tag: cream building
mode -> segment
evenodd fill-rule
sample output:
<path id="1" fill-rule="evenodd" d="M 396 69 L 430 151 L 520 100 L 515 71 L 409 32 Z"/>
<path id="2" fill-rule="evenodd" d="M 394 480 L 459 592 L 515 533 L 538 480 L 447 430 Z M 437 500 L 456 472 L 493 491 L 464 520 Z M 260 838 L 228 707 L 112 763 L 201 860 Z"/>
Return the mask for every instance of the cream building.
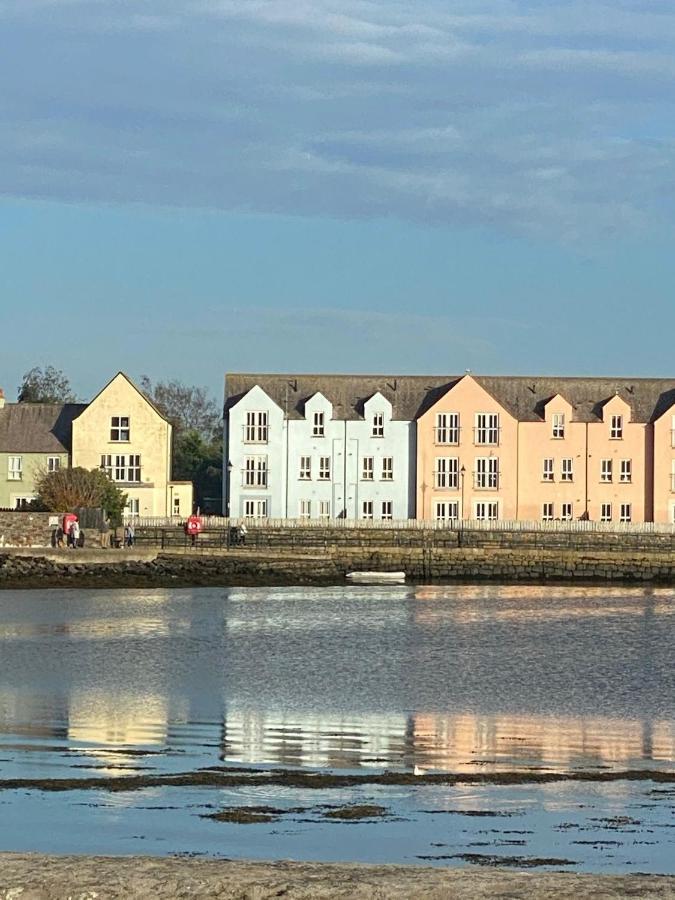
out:
<path id="1" fill-rule="evenodd" d="M 192 513 L 193 495 L 193 483 L 171 481 L 172 457 L 172 425 L 126 375 L 120 371 L 95 397 L 72 423 L 72 441 L 71 464 L 89 469 L 103 468 L 129 498 L 127 510 L 129 515 L 154 517 L 173 516 L 186 517 Z"/>

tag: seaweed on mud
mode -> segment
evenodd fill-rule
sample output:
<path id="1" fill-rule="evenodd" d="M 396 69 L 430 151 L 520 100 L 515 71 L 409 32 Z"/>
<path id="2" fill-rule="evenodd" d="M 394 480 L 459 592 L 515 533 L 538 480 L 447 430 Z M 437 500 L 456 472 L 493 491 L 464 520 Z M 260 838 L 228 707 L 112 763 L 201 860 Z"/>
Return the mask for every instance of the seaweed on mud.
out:
<path id="1" fill-rule="evenodd" d="M 273 807 L 265 806 L 251 806 L 247 807 L 233 807 L 214 813 L 202 814 L 201 818 L 211 819 L 216 821 L 237 824 L 256 824 L 273 822 L 277 821 L 284 811 Z"/>
<path id="2" fill-rule="evenodd" d="M 590 782 L 649 781 L 675 784 L 675 772 L 665 772 L 654 770 L 631 770 L 596 773 L 528 773 L 518 772 L 458 774 L 454 773 L 415 776 L 411 773 L 361 774 L 341 774 L 306 772 L 291 770 L 252 770 L 251 774 L 236 768 L 215 767 L 173 774 L 146 774 L 102 777 L 33 779 L 29 778 L 0 779 L 0 790 L 39 790 L 47 792 L 98 790 L 113 792 L 125 792 L 157 787 L 239 787 L 280 786 L 319 790 L 338 789 L 369 785 L 440 785 L 451 786 L 461 784 L 483 785 L 540 784 L 563 782 Z M 474 816 L 516 816 L 516 811 L 458 810 L 424 810 L 430 814 L 452 814 Z"/>
<path id="3" fill-rule="evenodd" d="M 384 807 L 373 804 L 354 804 L 330 809 L 323 813 L 324 818 L 346 820 L 357 820 L 387 816 L 388 810 Z"/>
<path id="4" fill-rule="evenodd" d="M 563 858 L 556 858 L 516 856 L 503 856 L 496 854 L 464 853 L 450 855 L 438 856 L 420 856 L 416 858 L 429 860 L 450 859 L 458 859 L 476 865 L 490 867 L 503 867 L 532 868 L 544 866 L 566 866 L 577 865 L 576 861 Z"/>
<path id="5" fill-rule="evenodd" d="M 442 809 L 423 809 L 420 813 L 436 815 L 440 814 L 449 815 L 455 815 L 473 817 L 511 817 L 517 814 L 515 811 L 478 810 Z"/>

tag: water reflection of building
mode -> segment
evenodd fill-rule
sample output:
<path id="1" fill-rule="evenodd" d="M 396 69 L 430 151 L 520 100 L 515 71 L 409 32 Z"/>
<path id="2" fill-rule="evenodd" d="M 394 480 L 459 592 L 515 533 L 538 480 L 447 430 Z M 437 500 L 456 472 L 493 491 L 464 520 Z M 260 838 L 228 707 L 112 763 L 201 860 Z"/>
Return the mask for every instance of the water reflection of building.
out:
<path id="1" fill-rule="evenodd" d="M 455 770 L 470 766 L 511 763 L 557 768 L 594 765 L 623 766 L 645 760 L 669 762 L 675 755 L 675 725 L 669 721 L 644 721 L 594 717 L 583 718 L 509 715 L 495 716 L 465 714 L 449 715 L 422 714 L 414 717 L 413 741 L 416 755 L 433 767 L 445 770 Z"/>
<path id="2" fill-rule="evenodd" d="M 479 771 L 485 768 L 519 768 L 524 767 L 560 769 L 595 766 L 626 767 L 646 761 L 670 762 L 675 754 L 675 728 L 670 721 L 645 722 L 617 719 L 503 715 L 442 714 L 390 715 L 297 715 L 260 711 L 232 711 L 228 713 L 223 729 L 223 759 L 228 762 L 340 768 L 373 767 L 411 768 L 416 764 L 440 771 Z"/>
<path id="3" fill-rule="evenodd" d="M 337 768 L 368 766 L 383 767 L 408 755 L 409 735 L 409 720 L 405 715 L 317 714 L 289 714 L 261 711 L 240 711 L 235 709 L 228 711 L 223 730 L 223 757 L 226 761 L 251 764 L 268 763 L 290 766 L 330 767 Z"/>
<path id="4" fill-rule="evenodd" d="M 17 737 L 34 739 L 39 738 L 62 739 L 67 735 L 67 710 L 60 696 L 32 693 L 17 687 L 3 687 L 0 691 L 0 740 L 2 735 L 9 735 L 13 740 Z"/>
<path id="5" fill-rule="evenodd" d="M 68 716 L 68 737 L 74 744 L 86 744 L 88 748 L 96 751 L 115 750 L 130 748 L 160 746 L 165 744 L 168 727 L 167 697 L 141 693 L 112 694 L 107 692 L 78 690 L 71 695 Z"/>

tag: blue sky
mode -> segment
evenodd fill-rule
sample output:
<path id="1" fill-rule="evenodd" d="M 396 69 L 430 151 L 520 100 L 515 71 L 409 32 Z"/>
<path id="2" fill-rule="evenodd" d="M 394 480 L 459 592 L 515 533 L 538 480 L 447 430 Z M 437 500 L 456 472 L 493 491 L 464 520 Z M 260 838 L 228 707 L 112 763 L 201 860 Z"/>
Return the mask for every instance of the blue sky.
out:
<path id="1" fill-rule="evenodd" d="M 66 370 L 81 397 L 91 396 L 117 369 L 208 386 L 219 397 L 224 370 L 303 371 L 671 375 L 675 326 L 673 227 L 675 204 L 675 6 L 664 0 L 568 2 L 509 0 L 103 0 L 0 0 L 0 291 L 6 335 L 0 355 L 0 384 L 12 399 L 24 370 L 49 363 Z"/>

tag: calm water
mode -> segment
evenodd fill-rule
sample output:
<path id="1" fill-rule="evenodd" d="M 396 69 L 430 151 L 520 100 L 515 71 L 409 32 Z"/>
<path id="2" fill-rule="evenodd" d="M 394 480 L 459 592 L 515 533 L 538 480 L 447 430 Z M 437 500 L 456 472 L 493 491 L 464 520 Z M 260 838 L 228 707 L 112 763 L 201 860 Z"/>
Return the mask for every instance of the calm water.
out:
<path id="1" fill-rule="evenodd" d="M 96 774 L 180 772 L 221 764 L 364 771 L 409 770 L 416 766 L 432 771 L 675 769 L 675 592 L 664 589 L 445 586 L 416 588 L 238 589 L 0 592 L 0 779 L 86 777 Z M 268 825 L 229 826 L 200 818 L 202 812 L 225 806 L 267 804 L 293 809 L 308 800 L 285 788 L 223 791 L 153 787 L 139 793 L 0 791 L 0 848 L 92 852 L 203 852 L 233 856 L 440 862 L 483 847 L 502 854 L 564 857 L 593 870 L 674 871 L 674 785 L 624 781 L 600 785 L 577 783 L 510 787 L 362 787 L 348 791 L 311 792 L 311 806 L 367 799 L 384 805 L 391 815 L 376 823 L 327 823 L 312 812 Z M 475 812 L 503 812 L 492 820 Z"/>

